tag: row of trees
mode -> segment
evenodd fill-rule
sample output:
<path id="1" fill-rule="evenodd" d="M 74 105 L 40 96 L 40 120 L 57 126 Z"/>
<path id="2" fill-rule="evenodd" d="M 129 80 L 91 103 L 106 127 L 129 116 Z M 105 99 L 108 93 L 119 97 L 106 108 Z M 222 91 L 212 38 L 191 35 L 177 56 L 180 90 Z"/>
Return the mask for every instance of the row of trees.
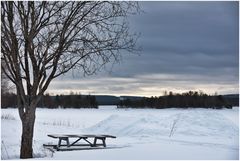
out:
<path id="1" fill-rule="evenodd" d="M 98 108 L 98 104 L 95 96 L 87 95 L 75 94 L 72 94 L 68 95 L 58 95 L 53 97 L 53 96 L 48 95 L 44 95 L 44 97 L 42 97 L 42 99 L 39 103 L 40 108 L 41 107 L 56 108 L 60 107 L 65 108 Z"/>
<path id="2" fill-rule="evenodd" d="M 1 108 L 14 107 L 14 108 L 17 107 L 17 103 L 16 94 L 9 92 L 5 92 L 3 93 L 4 90 L 1 90 L 2 94 L 1 92 Z"/>
<path id="3" fill-rule="evenodd" d="M 41 99 L 38 104 L 38 107 L 55 108 L 61 107 L 62 108 L 98 108 L 98 105 L 95 96 L 88 95 L 74 94 L 73 93 L 69 95 L 61 95 L 51 96 L 48 94 L 44 95 Z M 1 101 L 2 99 L 1 106 L 2 108 L 13 107 L 17 107 L 16 94 L 12 93 L 6 93 L 1 95 Z"/>
<path id="4" fill-rule="evenodd" d="M 218 109 L 223 108 L 232 108 L 232 106 L 223 96 L 219 95 L 210 96 L 202 92 L 192 91 L 190 91 L 185 93 L 179 94 L 177 93 L 175 94 L 171 92 L 170 93 L 163 96 L 157 97 L 151 97 L 149 98 L 145 97 L 141 99 L 137 100 L 125 99 L 120 101 L 118 108 L 129 108 L 127 107 L 140 108 L 146 107 L 151 108 L 170 108 L 174 107 L 185 108 L 191 107 L 196 108 L 200 107 L 201 108 L 214 108 Z"/>

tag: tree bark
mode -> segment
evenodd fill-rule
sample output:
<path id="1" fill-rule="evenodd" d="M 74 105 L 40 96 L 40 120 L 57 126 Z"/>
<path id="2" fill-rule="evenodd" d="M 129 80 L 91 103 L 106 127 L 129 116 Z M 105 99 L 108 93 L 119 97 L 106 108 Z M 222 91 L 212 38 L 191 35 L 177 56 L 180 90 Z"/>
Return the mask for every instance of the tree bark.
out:
<path id="1" fill-rule="evenodd" d="M 36 104 L 34 103 L 33 102 L 37 102 L 34 100 L 30 105 L 26 107 L 26 105 L 24 108 L 20 108 L 24 106 L 19 106 L 20 117 L 22 121 L 22 132 L 21 143 L 20 158 L 23 159 L 29 158 L 33 158 L 33 151 L 32 147 L 33 143 L 34 125 L 35 121 L 35 114 Z"/>

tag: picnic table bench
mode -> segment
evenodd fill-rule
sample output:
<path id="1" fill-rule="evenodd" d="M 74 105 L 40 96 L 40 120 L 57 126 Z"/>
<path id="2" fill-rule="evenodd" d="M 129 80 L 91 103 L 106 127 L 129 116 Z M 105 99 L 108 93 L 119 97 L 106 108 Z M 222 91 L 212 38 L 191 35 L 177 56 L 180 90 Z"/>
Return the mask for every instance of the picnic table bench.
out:
<path id="1" fill-rule="evenodd" d="M 70 147 L 75 146 L 83 146 L 96 147 L 94 148 L 101 146 L 106 147 L 106 138 L 116 138 L 116 136 L 108 135 L 80 135 L 58 134 L 50 134 L 46 136 L 53 138 L 58 139 L 58 144 L 56 145 L 48 145 L 44 144 L 44 146 L 52 146 L 54 149 L 59 150 L 60 150 L 60 147 L 63 146 L 68 147 L 65 149 L 70 149 Z M 76 144 L 81 140 L 82 140 L 86 143 L 84 144 Z M 71 144 L 70 142 L 70 138 L 75 139 Z M 103 142 L 97 144 L 97 140 L 101 140 Z M 65 141 L 66 143 L 67 144 L 62 144 L 62 141 Z M 92 139 L 93 139 L 93 141 L 89 140 Z"/>

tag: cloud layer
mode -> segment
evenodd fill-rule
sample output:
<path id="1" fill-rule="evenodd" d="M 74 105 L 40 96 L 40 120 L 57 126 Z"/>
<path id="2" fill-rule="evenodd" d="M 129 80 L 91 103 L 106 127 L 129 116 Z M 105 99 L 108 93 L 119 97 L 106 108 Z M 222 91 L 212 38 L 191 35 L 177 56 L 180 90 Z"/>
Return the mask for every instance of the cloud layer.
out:
<path id="1" fill-rule="evenodd" d="M 202 90 L 211 93 L 217 92 L 222 93 L 238 93 L 239 53 L 238 31 L 239 27 L 238 6 L 238 2 L 153 2 L 139 2 L 144 13 L 130 17 L 131 31 L 142 33 L 138 43 L 142 48 L 140 56 L 126 53 L 122 53 L 123 57 L 123 61 L 114 65 L 111 73 L 103 71 L 94 76 L 86 78 L 82 78 L 82 76 L 75 72 L 75 77 L 70 73 L 52 82 L 48 92 L 53 93 L 67 93 L 71 90 L 83 93 L 126 95 L 161 95 L 164 90 L 172 90 L 178 92 L 189 90 Z M 110 64 L 107 69 L 110 69 Z"/>

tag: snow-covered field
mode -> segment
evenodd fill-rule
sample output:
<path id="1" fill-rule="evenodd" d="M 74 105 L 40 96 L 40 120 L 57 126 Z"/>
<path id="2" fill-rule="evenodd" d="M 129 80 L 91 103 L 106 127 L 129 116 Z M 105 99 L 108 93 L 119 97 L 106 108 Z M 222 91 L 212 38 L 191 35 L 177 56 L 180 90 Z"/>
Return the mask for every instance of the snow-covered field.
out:
<path id="1" fill-rule="evenodd" d="M 120 160 L 125 159 L 130 160 L 132 159 L 141 160 L 158 159 L 156 160 L 169 159 L 173 160 L 178 159 L 205 159 L 209 160 L 213 159 L 222 160 L 239 159 L 239 108 L 217 110 L 209 109 L 163 109 L 159 110 L 153 109 L 117 109 L 113 106 L 103 106 L 98 109 L 37 109 L 36 116 L 36 120 L 34 138 L 34 154 L 37 159 L 59 159 L 96 160 L 100 159 L 105 160 Z M 107 146 L 120 147 L 113 149 L 90 150 L 59 152 L 53 153 L 43 148 L 41 144 L 48 143 L 56 143 L 57 140 L 47 137 L 47 134 L 105 134 L 116 135 L 117 139 L 106 139 Z M 1 159 L 19 159 L 21 131 L 21 123 L 16 109 L 1 109 Z"/>

